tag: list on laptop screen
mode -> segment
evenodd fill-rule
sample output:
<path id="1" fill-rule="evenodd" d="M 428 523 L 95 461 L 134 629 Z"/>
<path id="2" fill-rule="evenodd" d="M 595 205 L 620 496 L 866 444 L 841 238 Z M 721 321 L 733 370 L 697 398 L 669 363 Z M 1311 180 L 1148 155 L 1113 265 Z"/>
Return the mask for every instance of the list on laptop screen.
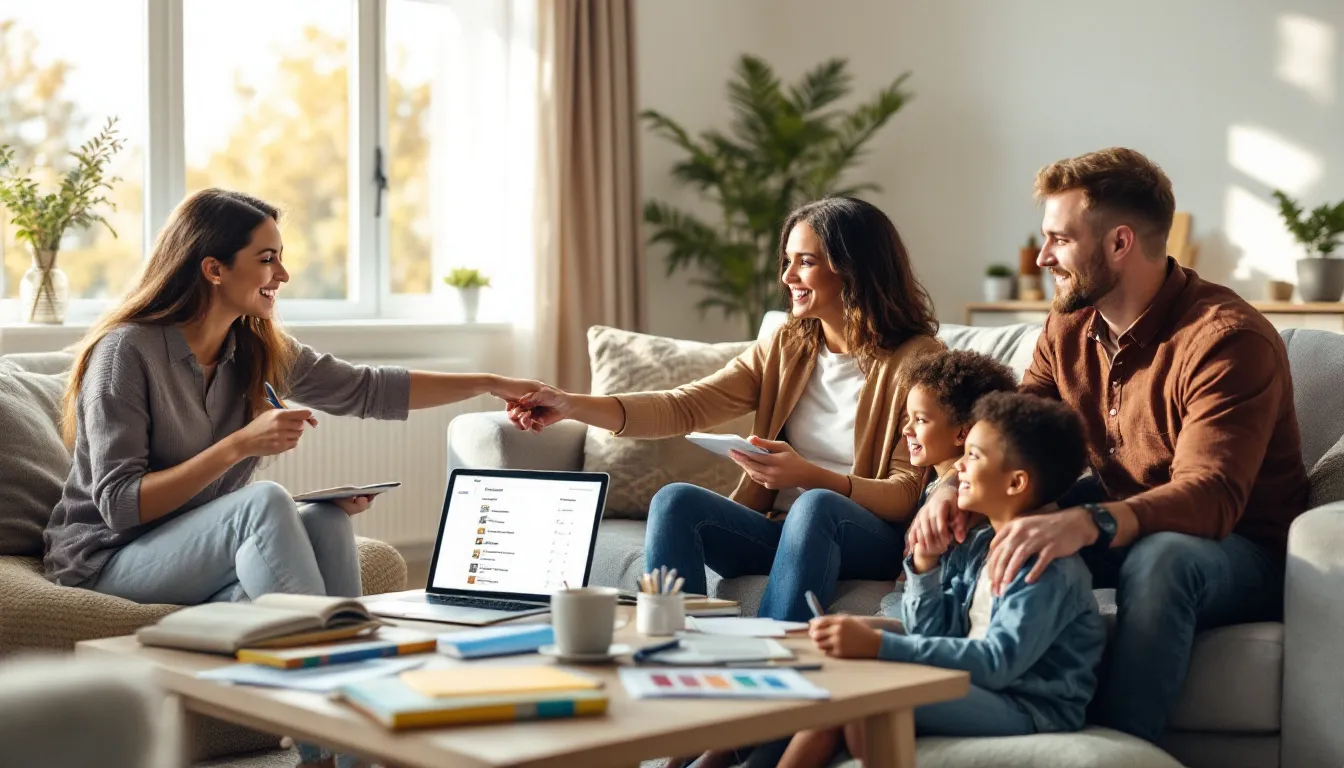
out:
<path id="1" fill-rule="evenodd" d="M 566 580 L 571 587 L 583 586 L 593 529 L 599 512 L 601 483 L 596 481 L 474 476 L 465 473 L 456 478 L 446 514 L 435 570 L 429 584 L 435 588 L 508 593 L 549 594 L 564 587 Z"/>

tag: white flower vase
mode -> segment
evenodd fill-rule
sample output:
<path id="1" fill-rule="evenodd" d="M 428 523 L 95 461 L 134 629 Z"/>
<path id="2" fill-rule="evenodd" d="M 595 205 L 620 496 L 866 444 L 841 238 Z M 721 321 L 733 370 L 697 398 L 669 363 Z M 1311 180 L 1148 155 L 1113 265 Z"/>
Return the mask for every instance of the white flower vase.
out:
<path id="1" fill-rule="evenodd" d="M 50 249 L 35 249 L 32 264 L 22 277 L 20 284 L 20 299 L 21 319 L 33 324 L 63 324 L 69 301 L 69 283 L 66 274 L 55 267 L 57 251 Z"/>
<path id="2" fill-rule="evenodd" d="M 985 278 L 983 285 L 984 296 L 985 302 L 999 302 L 1008 301 L 1013 298 L 1014 278 L 1010 276 L 1002 277 L 989 276 Z"/>
<path id="3" fill-rule="evenodd" d="M 480 296 L 481 291 L 480 287 L 468 287 L 466 288 L 457 288 L 459 299 L 461 306 L 463 320 L 467 323 L 473 323 L 477 322 Z"/>

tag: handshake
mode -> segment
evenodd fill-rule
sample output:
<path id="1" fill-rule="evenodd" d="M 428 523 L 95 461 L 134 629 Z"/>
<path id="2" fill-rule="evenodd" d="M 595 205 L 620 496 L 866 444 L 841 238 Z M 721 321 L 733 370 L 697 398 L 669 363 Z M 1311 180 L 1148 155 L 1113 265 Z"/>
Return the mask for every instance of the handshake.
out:
<path id="1" fill-rule="evenodd" d="M 491 388 L 490 394 L 505 401 L 508 418 L 519 430 L 537 432 L 573 415 L 573 395 L 538 381 L 504 378 Z"/>

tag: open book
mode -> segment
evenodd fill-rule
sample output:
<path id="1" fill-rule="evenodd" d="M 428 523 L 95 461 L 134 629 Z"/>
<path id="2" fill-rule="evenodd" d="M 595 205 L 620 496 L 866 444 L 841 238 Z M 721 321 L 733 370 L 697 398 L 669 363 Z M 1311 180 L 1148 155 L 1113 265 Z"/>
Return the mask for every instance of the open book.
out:
<path id="1" fill-rule="evenodd" d="M 232 655 L 240 648 L 290 647 L 346 639 L 371 631 L 381 625 L 357 599 L 272 593 L 262 596 L 252 603 L 210 603 L 189 607 L 164 617 L 155 624 L 141 628 L 136 634 L 141 644 Z"/>

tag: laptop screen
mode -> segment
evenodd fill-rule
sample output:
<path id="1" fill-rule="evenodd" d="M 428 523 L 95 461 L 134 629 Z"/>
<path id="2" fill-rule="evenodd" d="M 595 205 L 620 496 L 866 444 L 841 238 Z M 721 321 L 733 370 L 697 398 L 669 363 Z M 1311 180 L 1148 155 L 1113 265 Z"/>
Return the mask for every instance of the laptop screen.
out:
<path id="1" fill-rule="evenodd" d="M 605 474 L 508 471 L 455 470 L 451 478 L 429 583 L 429 591 L 440 593 L 497 593 L 521 596 L 544 596 L 563 588 L 566 582 L 572 587 L 584 587 L 605 495 Z"/>

